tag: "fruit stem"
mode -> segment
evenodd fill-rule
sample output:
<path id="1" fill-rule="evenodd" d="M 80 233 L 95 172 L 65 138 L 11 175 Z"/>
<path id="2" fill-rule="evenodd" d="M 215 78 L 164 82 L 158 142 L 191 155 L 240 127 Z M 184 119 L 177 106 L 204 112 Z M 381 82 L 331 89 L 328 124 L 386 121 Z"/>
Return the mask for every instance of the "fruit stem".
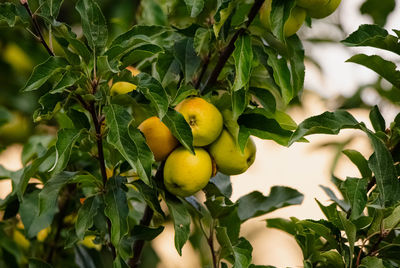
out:
<path id="1" fill-rule="evenodd" d="M 24 0 L 20 1 L 21 4 L 26 10 L 31 19 L 36 32 L 39 38 L 39 40 L 45 48 L 49 54 L 51 56 L 55 56 L 54 52 L 52 50 L 48 45 L 45 40 L 41 31 L 40 27 L 36 18 L 37 17 L 33 15 L 27 0 Z"/>
<path id="2" fill-rule="evenodd" d="M 248 20 L 246 23 L 246 27 L 238 29 L 232 38 L 229 43 L 220 55 L 217 63 L 211 74 L 206 82 L 203 86 L 201 90 L 203 94 L 208 93 L 211 89 L 210 85 L 212 85 L 217 81 L 218 77 L 226 63 L 229 58 L 233 52 L 235 48 L 235 42 L 238 38 L 238 37 L 242 35 L 252 22 L 258 13 L 261 7 L 265 0 L 256 0 L 250 11 L 248 15 Z"/>

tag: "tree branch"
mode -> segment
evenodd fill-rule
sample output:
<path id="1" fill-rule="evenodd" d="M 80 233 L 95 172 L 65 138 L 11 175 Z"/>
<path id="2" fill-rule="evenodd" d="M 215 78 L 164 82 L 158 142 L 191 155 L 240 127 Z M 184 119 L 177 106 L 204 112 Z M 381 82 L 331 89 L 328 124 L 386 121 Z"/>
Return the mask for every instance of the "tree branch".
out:
<path id="1" fill-rule="evenodd" d="M 21 5 L 25 8 L 31 19 L 36 32 L 39 38 L 39 40 L 45 48 L 49 54 L 51 56 L 55 56 L 54 52 L 50 48 L 46 42 L 44 38 L 37 20 L 35 15 L 33 15 L 27 0 L 20 0 Z"/>
<path id="2" fill-rule="evenodd" d="M 202 88 L 203 93 L 206 93 L 210 91 L 210 86 L 217 82 L 218 77 L 226 63 L 229 58 L 233 52 L 235 48 L 234 44 L 238 37 L 242 35 L 252 22 L 258 13 L 261 7 L 265 0 L 256 0 L 250 11 L 248 15 L 248 20 L 246 24 L 246 28 L 240 28 L 234 35 L 227 46 L 222 52 L 216 65 L 210 76 Z"/>

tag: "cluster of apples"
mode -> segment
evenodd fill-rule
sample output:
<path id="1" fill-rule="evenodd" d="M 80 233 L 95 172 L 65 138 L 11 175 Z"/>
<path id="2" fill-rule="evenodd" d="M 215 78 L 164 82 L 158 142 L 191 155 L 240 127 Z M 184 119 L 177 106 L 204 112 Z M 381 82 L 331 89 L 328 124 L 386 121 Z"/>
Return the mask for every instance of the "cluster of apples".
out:
<path id="1" fill-rule="evenodd" d="M 195 154 L 183 147 L 159 118 L 154 116 L 143 121 L 138 127 L 145 137 L 146 142 L 153 153 L 156 161 L 164 161 L 166 158 L 164 169 L 164 183 L 167 190 L 174 195 L 184 197 L 192 195 L 206 186 L 210 179 L 217 170 L 227 175 L 235 175 L 245 172 L 255 159 L 256 148 L 254 143 L 250 138 L 246 144 L 244 152 L 241 151 L 232 135 L 223 127 L 223 118 L 220 112 L 214 105 L 199 97 L 191 97 L 178 104 L 175 109 L 182 114 L 192 130 L 194 150 Z"/>
<path id="2" fill-rule="evenodd" d="M 292 35 L 296 33 L 300 28 L 304 22 L 307 15 L 312 18 L 320 19 L 328 16 L 334 12 L 338 7 L 341 1 L 342 0 L 297 0 L 296 5 L 291 11 L 290 15 L 286 22 L 284 26 L 284 32 L 287 37 Z M 267 29 L 271 29 L 270 17 L 272 0 L 266 0 L 260 10 L 260 19 L 262 23 Z"/>

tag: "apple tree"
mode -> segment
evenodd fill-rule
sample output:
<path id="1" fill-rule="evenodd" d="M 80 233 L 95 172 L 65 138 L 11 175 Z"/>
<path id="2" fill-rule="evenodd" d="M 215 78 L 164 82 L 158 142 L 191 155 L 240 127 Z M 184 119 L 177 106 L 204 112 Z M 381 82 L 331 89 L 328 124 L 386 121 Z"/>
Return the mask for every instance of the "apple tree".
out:
<path id="1" fill-rule="evenodd" d="M 156 267 L 158 259 L 149 242 L 162 233 L 166 223 L 172 222 L 174 229 L 174 245 L 179 254 L 188 242 L 202 255 L 201 263 L 206 267 L 269 267 L 252 264 L 252 244 L 240 234 L 241 225 L 249 219 L 265 215 L 280 208 L 301 204 L 304 195 L 288 186 L 273 186 L 266 196 L 256 190 L 233 201 L 230 175 L 242 173 L 253 163 L 256 152 L 251 136 L 273 141 L 283 146 L 306 141 L 307 134 L 338 134 L 341 129 L 351 128 L 363 131 L 370 139 L 374 152 L 368 160 L 356 151 L 348 150 L 343 153 L 360 169 L 361 178 L 333 179 L 344 199 L 325 189 L 334 202 L 328 206 L 318 203 L 326 216 L 326 220 L 267 219 L 267 227 L 280 229 L 294 236 L 302 249 L 305 267 L 398 267 L 399 213 L 400 187 L 398 179 L 399 118 L 388 126 L 376 106 L 371 109 L 372 131 L 343 109 L 312 117 L 297 125 L 285 111 L 289 106 L 301 102 L 305 72 L 305 54 L 301 40 L 296 33 L 303 23 L 311 26 L 313 20 L 328 16 L 336 10 L 341 1 L 259 0 L 197 0 L 103 1 L 21 0 L 0 3 L 0 21 L 6 40 L 12 39 L 14 47 L 6 43 L 11 56 L 5 72 L 12 78 L 30 72 L 20 88 L 14 88 L 18 81 L 9 81 L 8 100 L 0 102 L 0 146 L 5 149 L 11 142 L 22 141 L 24 145 L 21 157 L 23 168 L 14 172 L 0 166 L 0 179 L 11 179 L 12 190 L 0 203 L 0 267 Z M 393 35 L 379 25 L 363 25 L 341 43 L 348 46 L 370 46 L 399 54 L 399 31 Z M 358 54 L 348 60 L 371 68 L 391 84 L 393 92 L 398 92 L 400 76 L 395 64 L 377 56 Z M 10 109 L 22 104 L 11 100 L 18 98 L 17 90 L 34 104 L 24 113 L 33 115 L 28 119 Z M 373 13 L 377 1 L 367 0 L 363 9 L 382 25 L 393 8 L 379 14 Z M 34 54 L 31 59 L 19 49 L 20 35 L 39 42 L 23 46 L 26 54 Z M 10 134 L 17 117 L 23 118 L 25 127 L 17 126 L 20 136 Z"/>

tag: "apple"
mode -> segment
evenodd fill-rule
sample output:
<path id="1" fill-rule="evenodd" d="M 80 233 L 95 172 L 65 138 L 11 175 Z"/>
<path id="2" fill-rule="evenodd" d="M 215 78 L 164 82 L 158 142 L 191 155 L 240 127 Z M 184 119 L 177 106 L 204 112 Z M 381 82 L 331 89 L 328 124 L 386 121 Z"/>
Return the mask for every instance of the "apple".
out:
<path id="1" fill-rule="evenodd" d="M 337 9 L 341 2 L 341 0 L 329 0 L 328 3 L 322 6 L 317 6 L 307 9 L 307 13 L 310 17 L 319 19 L 324 18 L 330 15 Z"/>
<path id="2" fill-rule="evenodd" d="M 51 227 L 49 225 L 47 228 L 43 229 L 42 230 L 38 232 L 37 236 L 37 240 L 40 242 L 46 241 L 45 240 L 51 231 Z"/>
<path id="3" fill-rule="evenodd" d="M 325 5 L 330 1 L 328 0 L 297 0 L 296 4 L 301 7 L 308 9 L 309 8 L 314 8 L 321 7 Z"/>
<path id="4" fill-rule="evenodd" d="M 306 10 L 300 7 L 296 6 L 291 10 L 290 16 L 289 17 L 285 23 L 284 28 L 284 33 L 286 37 L 290 36 L 296 33 L 300 28 L 304 22 L 306 17 Z M 272 7 L 271 8 L 272 0 L 266 0 L 262 6 L 260 10 L 260 20 L 263 25 L 268 29 L 271 30 L 270 16 Z"/>
<path id="5" fill-rule="evenodd" d="M 216 163 L 218 171 L 227 175 L 235 175 L 240 174 L 246 171 L 253 163 L 255 159 L 256 151 L 256 147 L 252 139 L 250 137 L 247 142 L 243 154 L 239 147 L 236 143 L 233 136 L 226 130 L 224 129 L 218 139 L 210 145 L 209 150 L 210 154 L 213 158 Z"/>
<path id="6" fill-rule="evenodd" d="M 184 116 L 185 119 L 190 126 L 192 130 L 193 138 L 193 146 L 205 146 L 211 143 L 218 138 L 222 130 L 223 126 L 223 118 L 220 112 L 214 105 L 199 97 L 194 97 L 183 100 L 181 103 L 179 103 L 175 109 Z"/>
<path id="7" fill-rule="evenodd" d="M 136 90 L 137 86 L 134 84 L 128 82 L 122 81 L 117 82 L 113 84 L 112 83 L 112 81 L 110 81 L 110 85 L 111 83 L 112 85 L 110 91 L 111 95 L 116 95 L 125 94 L 130 92 L 134 90 Z M 140 72 L 139 70 L 131 66 L 129 66 L 125 68 L 130 71 L 133 77 L 139 74 Z"/>
<path id="8" fill-rule="evenodd" d="M 144 135 L 146 139 L 146 142 L 153 154 L 156 161 L 162 161 L 166 159 L 166 158 L 173 150 L 179 143 L 178 141 L 172 134 L 168 127 L 157 117 L 153 116 L 143 121 L 138 127 L 138 128 Z"/>
<path id="9" fill-rule="evenodd" d="M 195 148 L 195 156 L 188 150 L 183 147 L 177 147 L 168 157 L 165 163 L 164 170 L 164 183 L 167 190 L 176 196 L 185 197 L 192 195 L 206 186 L 212 175 L 212 161 L 210 156 L 207 151 L 202 148 Z"/>

